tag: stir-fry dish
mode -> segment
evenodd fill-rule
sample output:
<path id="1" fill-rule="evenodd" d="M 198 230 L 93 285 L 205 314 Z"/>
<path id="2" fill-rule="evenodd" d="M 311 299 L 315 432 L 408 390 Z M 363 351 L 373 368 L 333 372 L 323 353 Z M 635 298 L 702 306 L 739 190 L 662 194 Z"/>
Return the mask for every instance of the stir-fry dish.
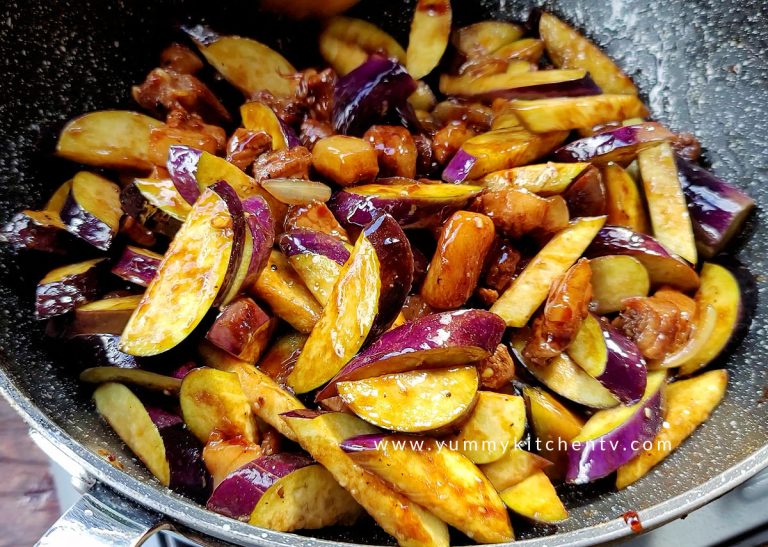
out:
<path id="1" fill-rule="evenodd" d="M 3 240 L 56 265 L 37 285 L 35 316 L 48 322 L 47 332 L 92 364 L 79 377 L 94 386 L 94 407 L 160 484 L 230 518 L 282 532 L 353 524 L 366 513 L 402 546 L 448 546 L 450 526 L 479 544 L 512 541 L 515 518 L 556 525 L 569 517 L 557 487 L 614 477 L 617 490 L 638 481 L 696 431 L 726 394 L 726 370 L 701 371 L 723 352 L 741 319 L 741 291 L 735 274 L 710 259 L 724 250 L 755 204 L 743 191 L 697 165 L 700 147 L 695 137 L 654 122 L 630 78 L 589 40 L 552 14 L 540 13 L 526 25 L 492 20 L 453 29 L 449 0 L 419 0 L 406 47 L 370 22 L 339 15 L 326 21 L 317 39 L 327 65 L 298 70 L 278 52 L 250 37 L 226 36 L 201 26 L 185 28 L 189 43 L 172 43 L 161 53 L 159 65 L 132 89 L 137 109 L 89 112 L 67 123 L 59 137 L 55 153 L 84 167 L 59 187 L 40 210 L 22 210 L 4 227 Z M 225 106 L 204 80 L 222 77 L 245 96 L 238 113 Z"/>

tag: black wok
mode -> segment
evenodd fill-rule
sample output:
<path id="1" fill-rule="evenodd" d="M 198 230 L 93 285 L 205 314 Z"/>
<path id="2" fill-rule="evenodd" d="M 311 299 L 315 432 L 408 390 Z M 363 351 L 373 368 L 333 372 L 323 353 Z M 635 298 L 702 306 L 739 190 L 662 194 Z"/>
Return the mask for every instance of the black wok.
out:
<path id="1" fill-rule="evenodd" d="M 768 304 L 757 299 L 766 288 L 765 265 L 768 254 L 768 231 L 761 218 L 768 203 L 768 144 L 765 133 L 768 122 L 768 4 L 759 0 L 726 3 L 719 0 L 563 0 L 546 6 L 588 32 L 637 82 L 655 117 L 675 129 L 695 132 L 705 148 L 705 159 L 716 173 L 746 188 L 759 204 L 759 210 L 730 251 L 756 275 L 756 286 L 744 296 L 755 315 L 743 341 L 718 363 L 728 368 L 732 378 L 726 399 L 706 424 L 660 467 L 634 486 L 617 494 L 606 482 L 588 490 L 564 491 L 571 518 L 558 528 L 518 528 L 519 535 L 533 545 L 584 544 L 606 541 L 631 533 L 621 514 L 636 510 L 646 530 L 681 516 L 728 491 L 768 464 L 768 381 Z M 313 63 L 316 50 L 313 23 L 299 24 L 259 13 L 254 2 L 240 2 L 48 0 L 5 0 L 0 10 L 0 219 L 3 223 L 19 208 L 40 206 L 56 186 L 74 172 L 76 167 L 51 157 L 57 132 L 66 120 L 85 111 L 115 107 L 132 108 L 128 90 L 156 64 L 159 51 L 174 37 L 179 23 L 207 21 L 217 29 L 253 36 L 269 43 L 299 65 Z M 52 265 L 45 256 L 17 255 L 3 245 L 0 258 L 0 389 L 40 436 L 103 483 L 149 511 L 138 510 L 130 504 L 118 506 L 118 513 L 144 518 L 135 530 L 164 521 L 183 528 L 244 545 L 318 545 L 324 542 L 264 531 L 221 517 L 159 487 L 98 418 L 89 402 L 90 388 L 78 384 L 70 357 L 44 340 L 43 326 L 32 318 L 34 285 Z M 521 19 L 532 5 L 518 0 L 454 1 L 459 24 L 486 18 Z M 411 3 L 363 1 L 354 11 L 371 19 L 405 42 Z M 366 524 L 349 531 L 325 530 L 318 534 L 334 545 L 341 541 L 387 544 L 389 538 Z M 126 469 L 119 471 L 96 453 L 101 447 L 118 454 Z M 96 533 L 95 518 L 108 519 L 94 504 L 83 529 Z M 118 544 L 121 517 L 112 514 L 112 544 Z M 99 487 L 88 502 L 111 493 Z"/>

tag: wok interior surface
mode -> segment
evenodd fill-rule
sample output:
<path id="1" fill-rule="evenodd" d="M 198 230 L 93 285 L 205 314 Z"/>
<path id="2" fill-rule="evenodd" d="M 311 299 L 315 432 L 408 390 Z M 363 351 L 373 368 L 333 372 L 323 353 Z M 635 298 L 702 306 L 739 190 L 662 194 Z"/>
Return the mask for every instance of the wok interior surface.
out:
<path id="1" fill-rule="evenodd" d="M 631 510 L 640 512 L 666 502 L 648 513 L 650 527 L 676 514 L 706 493 L 738 483 L 768 461 L 768 369 L 764 360 L 768 353 L 768 308 L 760 298 L 766 289 L 765 268 L 768 251 L 768 232 L 760 217 L 768 204 L 768 158 L 764 128 L 768 126 L 768 4 L 756 0 L 734 3 L 711 0 L 573 0 L 544 4 L 596 40 L 635 79 L 655 117 L 675 130 L 692 132 L 702 141 L 706 161 L 717 175 L 739 184 L 755 198 L 760 208 L 731 250 L 756 276 L 756 285 L 743 298 L 756 312 L 745 338 L 720 364 L 729 368 L 731 380 L 725 401 L 691 439 L 646 478 L 623 492 L 613 492 L 609 479 L 589 488 L 562 489 L 571 517 L 564 525 L 547 528 L 516 525 L 519 538 L 572 532 L 606 523 Z M 0 70 L 0 222 L 5 222 L 17 209 L 39 207 L 58 184 L 75 172 L 77 167 L 51 157 L 58 131 L 66 120 L 89 110 L 136 107 L 130 97 L 130 85 L 141 81 L 167 43 L 180 37 L 179 24 L 206 22 L 218 30 L 252 36 L 276 48 L 300 68 L 317 62 L 316 23 L 297 23 L 260 13 L 251 2 L 201 3 L 178 0 L 99 2 L 92 0 L 6 1 L 0 11 L 0 48 L 3 60 Z M 9 392 L 22 411 L 62 447 L 119 490 L 199 530 L 245 544 L 297 544 L 295 536 L 264 532 L 210 513 L 157 485 L 97 416 L 89 400 L 92 388 L 76 382 L 77 367 L 66 349 L 46 341 L 43 325 L 32 317 L 34 285 L 55 264 L 48 256 L 16 253 L 0 245 L 0 387 Z M 454 2 L 455 26 L 487 18 L 524 19 L 533 4 L 514 0 Z M 363 1 L 352 13 L 370 19 L 406 44 L 412 3 Z M 366 523 L 351 530 L 324 530 L 313 535 L 337 542 L 388 543 L 389 538 Z M 615 521 L 598 529 L 546 540 L 548 545 L 589 539 L 599 532 L 630 533 L 627 525 Z M 99 448 L 114 452 L 125 467 L 125 475 L 95 454 Z M 693 493 L 674 500 L 730 469 L 730 474 Z"/>

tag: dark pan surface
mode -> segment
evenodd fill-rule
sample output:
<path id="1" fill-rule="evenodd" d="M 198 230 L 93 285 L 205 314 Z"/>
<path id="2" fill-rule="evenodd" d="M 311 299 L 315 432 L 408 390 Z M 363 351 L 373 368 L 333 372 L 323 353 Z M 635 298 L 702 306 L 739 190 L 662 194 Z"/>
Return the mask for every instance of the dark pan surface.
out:
<path id="1" fill-rule="evenodd" d="M 647 478 L 622 493 L 614 493 L 606 483 L 589 490 L 566 492 L 571 518 L 565 525 L 549 529 L 517 528 L 522 537 L 557 534 L 535 544 L 571 544 L 611 539 L 630 532 L 620 517 L 627 510 L 637 510 L 647 528 L 683 514 L 735 486 L 768 463 L 768 375 L 765 361 L 768 356 L 768 309 L 764 299 L 768 234 L 762 217 L 768 204 L 768 159 L 765 129 L 768 125 L 768 4 L 761 1 L 723 2 L 716 0 L 571 0 L 546 5 L 593 37 L 636 79 L 655 116 L 675 129 L 694 132 L 704 145 L 706 160 L 718 175 L 742 185 L 758 201 L 759 210 L 732 251 L 756 276 L 756 283 L 744 298 L 757 310 L 745 340 L 721 362 L 733 376 L 726 400 L 696 435 Z M 6 0 L 0 10 L 0 222 L 20 208 L 41 206 L 53 189 L 75 171 L 75 167 L 50 157 L 57 132 L 67 119 L 89 110 L 132 107 L 128 89 L 155 65 L 161 48 L 176 36 L 173 30 L 178 23 L 208 21 L 217 29 L 253 36 L 271 44 L 299 66 L 313 62 L 306 53 L 316 51 L 311 24 L 296 25 L 237 6 L 235 2 L 201 3 L 180 1 Z M 296 536 L 266 532 L 214 515 L 155 485 L 96 416 L 88 399 L 90 391 L 74 382 L 76 371 L 66 350 L 44 342 L 43 326 L 31 318 L 34 284 L 55 264 L 47 256 L 17 256 L 3 245 L 0 258 L 0 387 L 29 421 L 69 455 L 116 489 L 198 530 L 245 544 L 294 545 L 316 543 Z M 492 17 L 517 20 L 527 14 L 530 4 L 513 0 L 454 2 L 461 23 Z M 406 42 L 408 12 L 401 3 L 369 1 L 355 9 Z M 324 531 L 321 536 L 334 541 L 377 543 L 388 539 L 367 525 L 342 533 Z M 95 454 L 102 447 L 119 455 L 127 473 L 121 473 Z"/>

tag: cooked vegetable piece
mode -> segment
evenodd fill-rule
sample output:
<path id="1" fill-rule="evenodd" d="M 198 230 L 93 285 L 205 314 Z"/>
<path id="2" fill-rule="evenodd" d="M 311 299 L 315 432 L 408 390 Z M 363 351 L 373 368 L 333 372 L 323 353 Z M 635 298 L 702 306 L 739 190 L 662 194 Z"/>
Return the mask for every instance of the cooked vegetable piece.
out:
<path id="1" fill-rule="evenodd" d="M 428 315 L 388 331 L 348 363 L 318 394 L 316 401 L 338 395 L 337 382 L 356 380 L 393 373 L 405 372 L 418 369 L 457 366 L 479 361 L 492 353 L 501 340 L 505 326 L 498 316 L 482 310 L 456 310 Z"/>
<path id="2" fill-rule="evenodd" d="M 261 359 L 258 364 L 259 369 L 279 384 L 284 385 L 287 377 L 291 372 L 308 336 L 295 332 L 291 332 L 280 337 L 270 346 L 267 352 Z"/>
<path id="3" fill-rule="evenodd" d="M 262 448 L 257 444 L 248 442 L 239 437 L 226 439 L 219 435 L 213 434 L 204 447 L 202 457 L 207 470 L 211 474 L 214 491 L 223 480 L 232 473 L 246 464 L 260 458 L 263 454 Z"/>
<path id="4" fill-rule="evenodd" d="M 121 338 L 121 350 L 129 354 L 143 356 L 155 355 L 175 347 L 193 331 L 213 304 L 220 291 L 227 283 L 227 274 L 231 275 L 230 261 L 236 247 L 244 242 L 235 242 L 232 231 L 233 215 L 224 199 L 212 189 L 206 189 L 196 203 L 182 227 L 170 245 L 158 269 L 157 274 L 149 284 L 142 300 L 129 321 Z"/>
<path id="5" fill-rule="evenodd" d="M 202 343 L 198 350 L 206 365 L 221 371 L 233 373 L 237 375 L 242 390 L 251 406 L 253 413 L 262 420 L 294 442 L 296 438 L 291 428 L 279 417 L 283 413 L 298 409 L 304 409 L 304 405 L 290 393 L 265 374 L 251 364 L 238 359 L 208 343 Z"/>
<path id="6" fill-rule="evenodd" d="M 241 436 L 248 442 L 253 442 L 255 438 L 255 428 L 251 408 L 240 384 L 237 374 L 209 368 L 198 368 L 189 372 L 182 381 L 179 398 L 184 420 L 191 431 L 201 442 L 206 442 L 214 431 L 230 437 Z"/>
<path id="7" fill-rule="evenodd" d="M 179 146 L 169 146 L 166 164 L 166 168 L 177 192 L 189 205 L 194 204 L 200 194 L 200 186 L 197 181 L 196 173 L 203 151 L 190 146 Z"/>
<path id="8" fill-rule="evenodd" d="M 421 184 L 399 185 L 370 184 L 345 189 L 335 194 L 328 205 L 344 226 L 364 227 L 381 213 L 385 212 L 394 217 L 403 228 L 419 228 L 438 225 L 453 212 L 464 207 L 470 199 L 478 195 L 482 190 L 480 186 L 461 185 Z"/>
<path id="9" fill-rule="evenodd" d="M 347 244 L 351 243 L 349 236 L 346 231 L 340 224 L 326 204 L 316 201 L 314 201 L 306 205 L 290 207 L 285 219 L 284 226 L 284 232 L 290 232 L 297 229 L 307 229 L 324 233 L 334 237 Z"/>
<path id="10" fill-rule="evenodd" d="M 522 397 L 487 391 L 480 391 L 475 406 L 466 422 L 462 424 L 460 430 L 452 441 L 456 440 L 459 451 L 475 464 L 486 464 L 500 459 L 510 450 L 514 449 L 525 433 L 526 419 L 525 404 Z"/>
<path id="11" fill-rule="evenodd" d="M 293 269 L 285 256 L 277 250 L 272 250 L 266 266 L 262 271 L 257 281 L 250 289 L 253 294 L 268 304 L 273 312 L 300 332 L 305 333 L 310 333 L 321 316 L 322 308 Z"/>
<path id="12" fill-rule="evenodd" d="M 213 344 L 236 357 L 244 361 L 255 363 L 267 347 L 277 322 L 263 310 L 251 299 L 247 297 L 242 297 L 233 301 L 224 307 L 206 334 L 206 339 Z"/>
<path id="13" fill-rule="evenodd" d="M 742 313 L 741 291 L 738 281 L 732 273 L 722 266 L 712 263 L 704 263 L 701 272 L 701 286 L 696 295 L 697 308 L 702 309 L 712 305 L 718 315 L 716 325 L 708 341 L 681 369 L 680 374 L 688 375 L 705 366 L 717 357 L 725 348 L 732 337 Z"/>
<path id="14" fill-rule="evenodd" d="M 370 55 L 384 53 L 387 57 L 396 59 L 401 62 L 406 62 L 406 53 L 396 40 L 373 24 L 363 20 L 340 16 L 335 16 L 327 23 L 319 39 L 319 52 L 340 76 L 344 76 L 366 62 Z"/>
<path id="15" fill-rule="evenodd" d="M 297 393 L 304 393 L 320 386 L 332 378 L 359 350 L 368 339 L 374 339 L 389 327 L 401 309 L 412 282 L 413 260 L 409 242 L 396 221 L 390 215 L 382 215 L 366 227 L 358 239 L 349 259 L 343 267 L 320 318 L 312 331 L 294 368 L 287 380 L 289 386 Z"/>
<path id="16" fill-rule="evenodd" d="M 665 427 L 661 428 L 653 440 L 651 449 L 642 451 L 633 459 L 619 468 L 616 480 L 616 488 L 622 489 L 643 477 L 656 465 L 671 453 L 703 423 L 708 419 L 711 413 L 724 397 L 728 379 L 728 372 L 724 370 L 713 370 L 687 380 L 675 382 L 665 387 L 664 395 L 666 411 L 664 415 Z"/>
<path id="17" fill-rule="evenodd" d="M 293 431 L 300 445 L 331 473 L 338 482 L 342 484 L 387 533 L 391 534 L 403 547 L 449 547 L 448 529 L 444 522 L 397 491 L 379 477 L 368 472 L 345 454 L 339 445 L 346 439 L 359 435 L 377 433 L 375 428 L 354 416 L 342 413 L 322 413 L 304 410 L 285 414 L 284 418 Z"/>
<path id="18" fill-rule="evenodd" d="M 524 330 L 512 336 L 510 343 L 516 357 L 537 380 L 559 395 L 576 403 L 593 408 L 612 408 L 619 404 L 618 399 L 606 388 L 577 365 L 566 353 L 562 353 L 543 365 L 526 358 L 522 355 L 522 350 L 526 343 Z"/>
<path id="19" fill-rule="evenodd" d="M 606 214 L 607 210 L 607 201 L 605 185 L 602 180 L 601 172 L 593 166 L 589 166 L 580 174 L 574 180 L 564 192 L 562 196 L 565 200 L 571 217 L 597 216 Z"/>
<path id="20" fill-rule="evenodd" d="M 318 140 L 312 151 L 312 164 L 315 170 L 323 176 L 342 186 L 347 186 L 359 183 L 370 182 L 377 176 L 379 169 L 376 152 L 369 142 L 360 138 L 341 135 L 335 135 Z"/>
<path id="21" fill-rule="evenodd" d="M 263 188 L 277 200 L 284 204 L 293 205 L 305 205 L 315 201 L 326 202 L 331 196 L 331 188 L 323 183 L 315 181 L 286 178 L 275 178 L 262 181 L 261 184 Z"/>
<path id="22" fill-rule="evenodd" d="M 202 26 L 186 29 L 208 62 L 228 81 L 248 97 L 265 89 L 274 95 L 287 96 L 291 91 L 291 81 L 286 76 L 294 74 L 296 70 L 284 57 L 267 46 L 253 39 L 236 36 L 219 36 Z"/>
<path id="23" fill-rule="evenodd" d="M 266 490 L 254 508 L 249 520 L 250 524 L 264 528 L 287 532 L 296 530 L 317 529 L 335 525 L 352 525 L 362 513 L 362 508 L 346 490 L 342 488 L 329 472 L 323 466 L 315 464 L 297 470 L 279 480 Z"/>
<path id="24" fill-rule="evenodd" d="M 534 100 L 514 100 L 509 106 L 525 128 L 534 133 L 543 133 L 577 129 L 584 127 L 591 127 L 617 120 L 638 117 L 642 118 L 648 115 L 648 111 L 644 104 L 634 95 L 604 94 L 580 97 L 562 97 Z"/>
<path id="25" fill-rule="evenodd" d="M 542 388 L 526 387 L 523 392 L 527 401 L 530 414 L 531 427 L 536 438 L 536 448 L 539 454 L 555 465 L 547 467 L 546 472 L 550 477 L 561 479 L 565 476 L 568 460 L 567 449 L 571 440 L 579 434 L 584 424 L 583 420 L 564 406 L 552 395 Z"/>
<path id="26" fill-rule="evenodd" d="M 739 188 L 726 181 L 716 177 L 702 168 L 676 154 L 675 159 L 678 171 L 678 175 L 688 206 L 699 252 L 708 258 L 716 254 L 724 248 L 733 236 L 739 232 L 744 222 L 755 206 L 755 201 Z"/>
<path id="27" fill-rule="evenodd" d="M 171 393 L 178 393 L 181 387 L 181 380 L 171 377 L 140 369 L 135 369 L 115 367 L 96 367 L 86 369 L 80 374 L 79 379 L 84 382 L 102 384 L 112 382 L 135 385 L 144 388 Z"/>
<path id="28" fill-rule="evenodd" d="M 76 238 L 68 232 L 58 213 L 53 211 L 46 210 L 40 211 L 22 210 L 11 218 L 0 230 L 0 242 L 9 243 L 20 249 L 27 249 L 60 254 L 65 254 L 76 247 Z"/>
<path id="29" fill-rule="evenodd" d="M 512 446 L 501 458 L 491 463 L 477 466 L 491 483 L 497 491 L 501 492 L 519 483 L 539 471 L 550 467 L 552 463 L 540 456 Z"/>
<path id="30" fill-rule="evenodd" d="M 663 141 L 670 141 L 675 135 L 658 122 L 645 122 L 639 124 L 625 125 L 603 131 L 596 134 L 573 141 L 556 150 L 553 154 L 558 161 L 588 161 L 594 164 L 603 165 L 609 162 L 628 163 L 641 151 L 654 146 Z"/>
<path id="31" fill-rule="evenodd" d="M 584 70 L 548 70 L 520 72 L 508 70 L 502 73 L 487 75 L 476 78 L 443 74 L 440 79 L 440 91 L 449 96 L 470 97 L 481 100 L 492 100 L 497 98 L 510 99 L 540 99 L 550 97 L 570 97 L 600 94 L 600 90 Z"/>
<path id="32" fill-rule="evenodd" d="M 566 509 L 547 475 L 542 471 L 537 471 L 519 483 L 501 492 L 500 496 L 509 509 L 519 515 L 537 522 L 549 524 L 564 521 L 569 517 Z"/>
<path id="33" fill-rule="evenodd" d="M 227 181 L 242 199 L 258 196 L 262 197 L 268 204 L 275 222 L 280 223 L 284 217 L 287 210 L 287 206 L 277 200 L 254 180 L 233 165 L 222 158 L 203 152 L 197 165 L 195 176 L 197 182 L 201 189 L 222 180 Z"/>
<path id="34" fill-rule="evenodd" d="M 589 165 L 585 163 L 558 163 L 548 162 L 544 164 L 528 165 L 494 172 L 487 175 L 481 180 L 482 185 L 492 191 L 497 191 L 509 188 L 524 190 L 547 197 L 564 192 L 575 178 Z"/>
<path id="35" fill-rule="evenodd" d="M 502 502 L 494 488 L 471 461 L 459 453 L 439 446 L 436 439 L 373 434 L 348 438 L 340 445 L 352 460 L 388 482 L 397 490 L 429 510 L 449 524 L 457 528 L 474 540 L 485 543 L 509 541 L 514 538 L 512 528 Z M 421 441 L 422 446 L 414 448 L 412 440 Z M 474 514 L 477 518 L 466 518 Z"/>
<path id="36" fill-rule="evenodd" d="M 163 256 L 152 251 L 133 246 L 126 246 L 120 257 L 112 268 L 111 272 L 121 278 L 132 283 L 143 287 L 147 287 L 156 274 L 159 266 L 162 260 Z"/>
<path id="37" fill-rule="evenodd" d="M 71 233 L 82 239 L 101 250 L 108 250 L 119 228 L 122 211 L 120 200 L 120 189 L 117 185 L 102 177 L 86 171 L 80 171 L 74 176 L 70 192 L 60 213 L 61 219 Z"/>
<path id="38" fill-rule="evenodd" d="M 164 125 L 160 121 L 145 115 L 129 111 L 115 110 L 106 110 L 85 114 L 69 122 L 61 132 L 56 148 L 57 155 L 73 161 L 99 167 L 122 169 L 149 170 L 151 166 L 149 159 L 149 140 L 151 130 Z"/>
<path id="39" fill-rule="evenodd" d="M 696 243 L 689 213 L 678 175 L 673 150 L 669 144 L 664 143 L 642 151 L 637 156 L 650 215 L 654 236 L 659 242 L 670 250 L 693 264 L 697 261 Z"/>
<path id="40" fill-rule="evenodd" d="M 304 455 L 288 453 L 280 453 L 260 457 L 245 464 L 228 475 L 215 489 L 206 504 L 206 508 L 220 514 L 239 520 L 248 520 L 256 506 L 267 490 L 289 475 L 312 464 L 312 460 Z"/>
<path id="41" fill-rule="evenodd" d="M 89 260 L 60 267 L 50 271 L 38 284 L 36 289 L 35 310 L 35 318 L 40 319 L 45 319 L 66 313 L 74 309 L 79 305 L 93 299 L 98 292 L 100 272 L 105 258 Z"/>
<path id="42" fill-rule="evenodd" d="M 128 320 L 141 299 L 141 295 L 131 295 L 131 296 L 108 298 L 87 303 L 75 308 L 73 321 L 67 330 L 67 335 L 100 334 L 112 334 L 119 335 L 123 330 Z"/>
<path id="43" fill-rule="evenodd" d="M 492 53 L 488 58 L 492 60 L 499 60 L 509 62 L 516 60 L 520 60 L 527 61 L 534 64 L 538 64 L 544 51 L 544 45 L 542 40 L 531 38 L 523 38 L 504 45 Z M 477 60 L 481 64 L 484 59 L 481 58 Z M 471 67 L 472 60 L 468 61 Z"/>
<path id="44" fill-rule="evenodd" d="M 452 10 L 449 0 L 419 0 L 416 5 L 411 25 L 408 46 L 406 54 L 406 68 L 413 78 L 422 78 L 431 72 L 439 63 L 447 47 L 451 31 Z"/>
<path id="45" fill-rule="evenodd" d="M 453 34 L 452 42 L 458 51 L 467 57 L 483 57 L 496 51 L 503 46 L 521 38 L 525 31 L 520 25 L 502 21 L 484 21 L 457 29 Z"/>
<path id="46" fill-rule="evenodd" d="M 594 311 L 601 315 L 617 312 L 623 308 L 623 300 L 627 298 L 647 296 L 650 288 L 650 280 L 648 272 L 641 262 L 632 256 L 622 255 L 607 255 L 589 260 L 592 271 L 592 303 L 595 307 Z"/>
<path id="47" fill-rule="evenodd" d="M 481 134 L 466 141 L 443 171 L 442 179 L 448 182 L 457 183 L 479 178 L 489 173 L 530 163 L 548 154 L 567 138 L 567 133 L 563 131 L 536 134 L 521 128 L 511 128 L 509 129 L 498 129 Z"/>
<path id="48" fill-rule="evenodd" d="M 605 320 L 601 320 L 590 314 L 585 318 L 573 342 L 567 349 L 569 357 L 586 372 L 614 394 L 622 404 L 628 405 L 638 402 L 642 396 L 646 386 L 646 362 L 636 345 Z"/>
<path id="49" fill-rule="evenodd" d="M 643 443 L 652 441 L 663 425 L 662 391 L 666 380 L 666 373 L 662 371 L 654 371 L 648 374 L 648 383 L 642 400 L 636 404 L 628 407 L 622 406 L 597 412 L 587 421 L 579 434 L 571 440 L 571 445 L 568 451 L 568 469 L 565 480 L 570 483 L 583 484 L 603 477 L 615 471 L 642 451 Z"/>
<path id="50" fill-rule="evenodd" d="M 349 246 L 338 239 L 323 233 L 309 230 L 302 229 L 284 233 L 279 239 L 279 244 L 292 266 L 321 305 L 325 306 L 328 302 L 333 288 L 341 272 L 343 266 L 350 256 Z"/>
<path id="51" fill-rule="evenodd" d="M 288 147 L 292 136 L 294 139 L 296 135 L 290 135 L 291 129 L 282 123 L 271 107 L 261 102 L 253 101 L 243 104 L 240 108 L 240 112 L 243 126 L 248 130 L 253 131 L 265 131 L 271 138 L 272 150 L 277 150 Z"/>
<path id="52" fill-rule="evenodd" d="M 637 94 L 637 90 L 629 77 L 607 56 L 589 40 L 552 14 L 542 13 L 539 25 L 539 33 L 544 42 L 549 57 L 556 66 L 564 68 L 582 68 L 589 71 L 595 81 L 605 93 Z"/>
<path id="53" fill-rule="evenodd" d="M 170 486 L 171 471 L 166 452 L 166 448 L 157 426 L 153 422 L 142 402 L 124 385 L 110 382 L 101 385 L 94 391 L 93 398 L 98 412 L 109 424 L 118 436 L 144 464 L 163 486 Z"/>
<path id="54" fill-rule="evenodd" d="M 692 291 L 699 287 L 699 276 L 693 268 L 684 260 L 673 254 L 651 236 L 635 232 L 627 228 L 616 226 L 605 226 L 595 237 L 586 254 L 591 257 L 610 255 L 627 255 L 635 258 L 642 263 L 648 272 L 652 286 L 670 285 L 684 292 Z"/>
<path id="55" fill-rule="evenodd" d="M 170 471 L 170 489 L 178 493 L 189 497 L 199 503 L 203 503 L 210 494 L 211 486 L 211 479 L 205 467 L 202 457 L 203 446 L 194 436 L 180 417 L 161 408 L 147 406 L 146 410 L 154 424 L 158 429 L 164 445 Z"/>
<path id="56" fill-rule="evenodd" d="M 71 190 L 72 180 L 70 179 L 61 184 L 50 197 L 43 207 L 43 211 L 48 211 L 57 213 L 61 211 Z"/>
<path id="57" fill-rule="evenodd" d="M 494 240 L 495 232 L 494 224 L 490 218 L 482 214 L 463 211 L 457 211 L 443 225 L 437 245 L 437 250 L 434 254 L 421 289 L 421 295 L 429 305 L 436 309 L 450 309 L 462 306 L 468 299 L 476 288 L 486 256 Z"/>
<path id="58" fill-rule="evenodd" d="M 360 66 L 338 80 L 334 93 L 333 126 L 337 133 L 357 135 L 363 134 L 372 124 L 380 123 L 387 114 L 407 110 L 409 106 L 407 99 L 415 90 L 418 85 L 399 62 L 376 55 L 370 57 Z"/>
<path id="59" fill-rule="evenodd" d="M 468 415 L 476 401 L 479 383 L 476 369 L 472 366 L 430 370 L 417 370 L 408 372 L 388 374 L 379 377 L 350 381 L 341 381 L 336 384 L 340 396 L 353 412 L 370 423 L 390 430 L 410 433 L 428 431 L 450 426 Z"/>
<path id="60" fill-rule="evenodd" d="M 601 170 L 607 194 L 607 225 L 623 226 L 639 233 L 650 233 L 650 228 L 643 198 L 634 179 L 619 165 L 609 161 Z"/>
<path id="61" fill-rule="evenodd" d="M 529 263 L 489 310 L 503 318 L 508 326 L 523 327 L 545 299 L 551 284 L 575 263 L 604 224 L 606 217 L 588 217 L 573 220 L 567 228 L 557 233 Z"/>

